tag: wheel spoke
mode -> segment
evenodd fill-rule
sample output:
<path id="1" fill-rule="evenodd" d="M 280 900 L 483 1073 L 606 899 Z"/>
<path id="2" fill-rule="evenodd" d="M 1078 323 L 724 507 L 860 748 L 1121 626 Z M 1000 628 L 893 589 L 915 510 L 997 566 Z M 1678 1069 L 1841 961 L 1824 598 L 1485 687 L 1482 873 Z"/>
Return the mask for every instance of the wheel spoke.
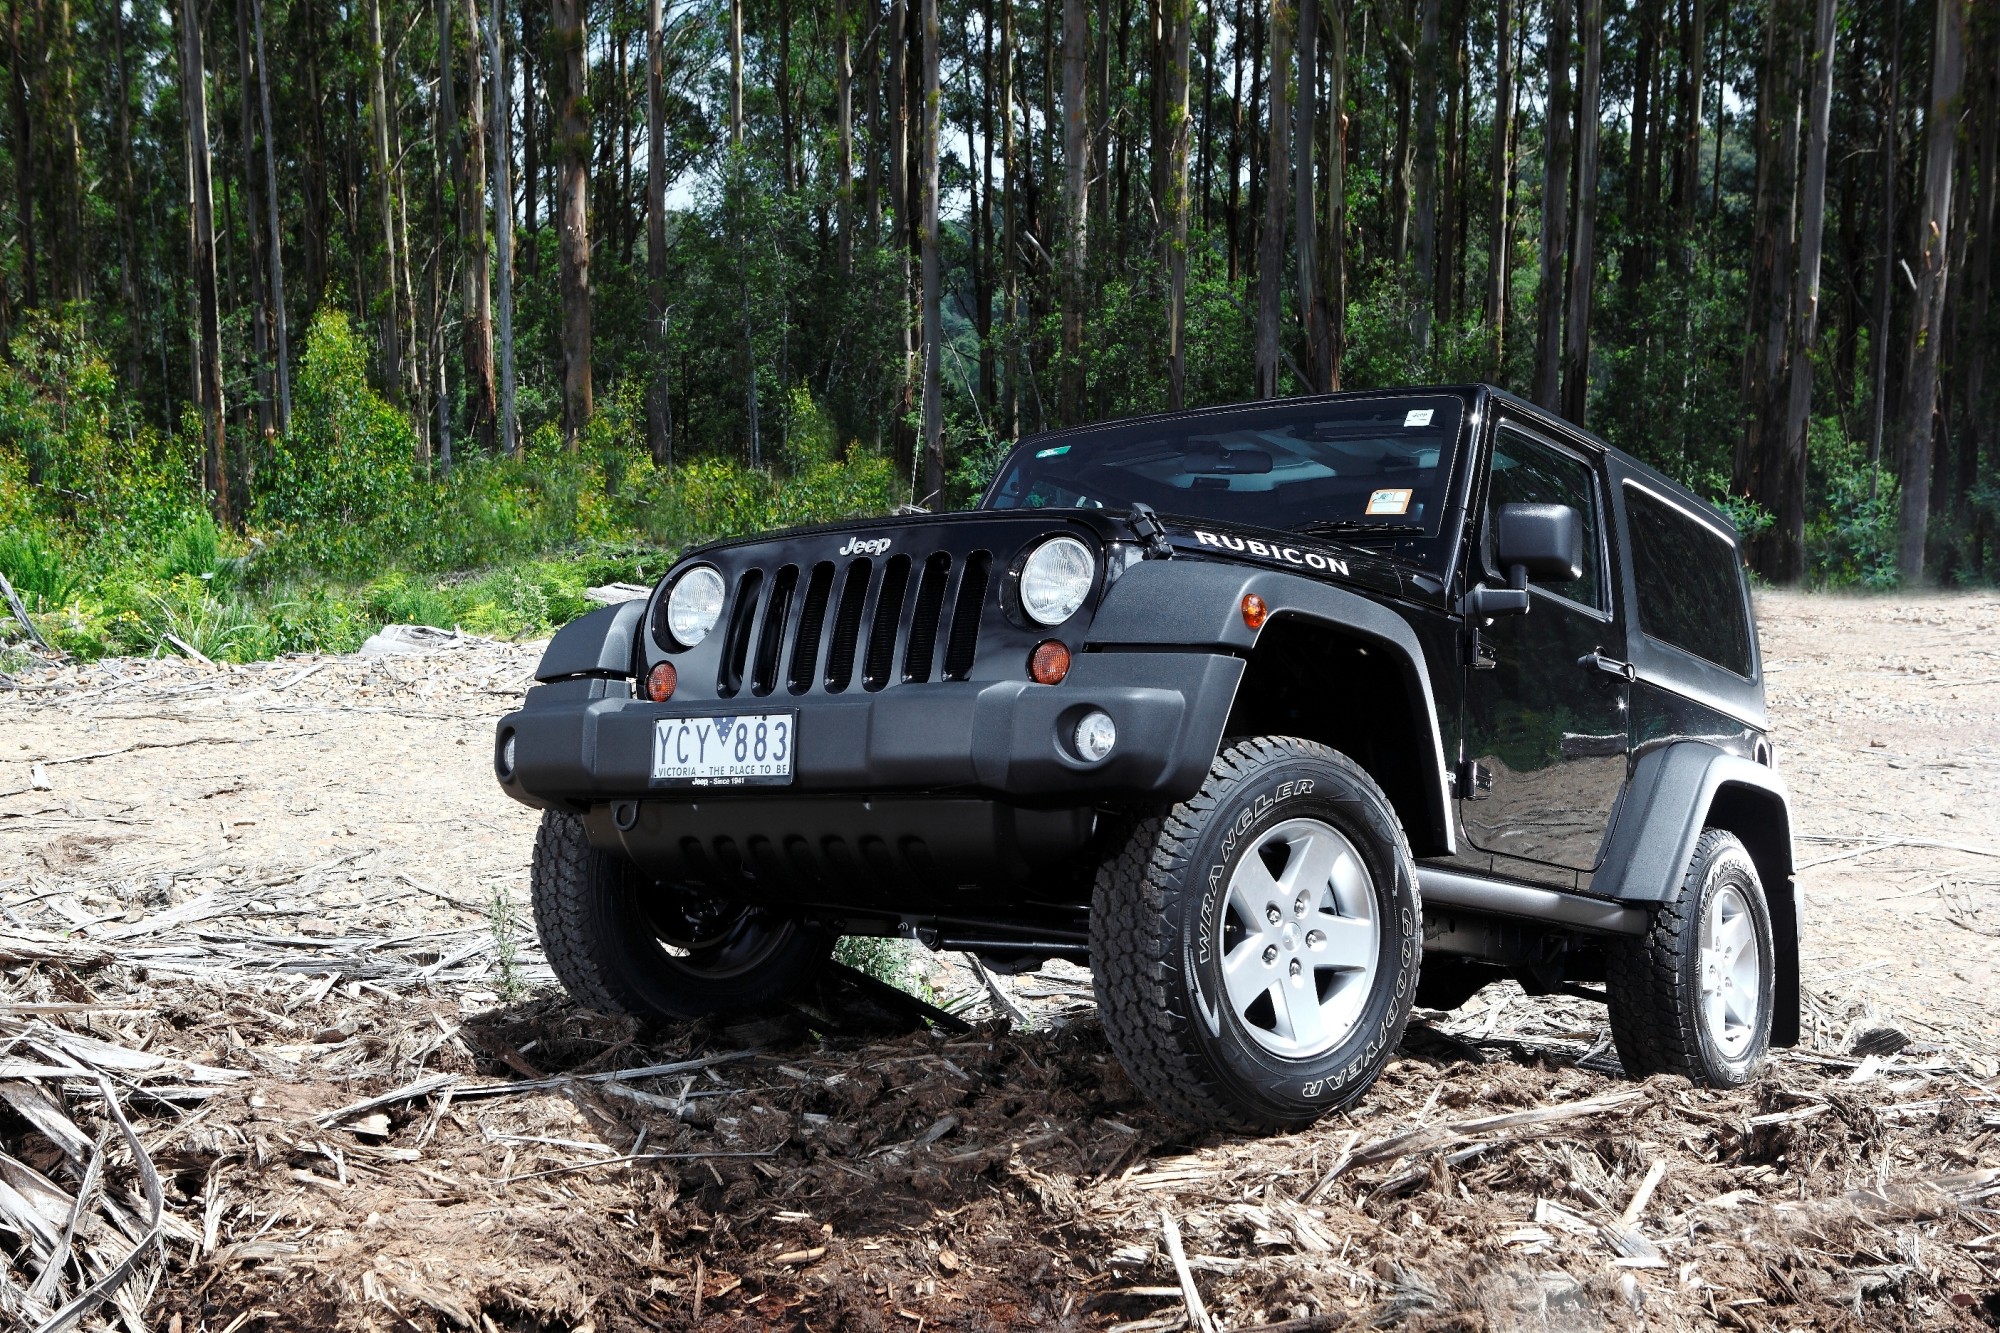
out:
<path id="1" fill-rule="evenodd" d="M 1308 912 L 1319 907 L 1329 889 L 1336 863 L 1345 851 L 1336 838 L 1314 830 L 1291 843 L 1291 854 L 1279 883 L 1285 895 L 1280 904 L 1288 908 L 1300 891 L 1308 892 Z"/>
<path id="2" fill-rule="evenodd" d="M 1316 960 L 1343 971 L 1361 970 L 1373 965 L 1376 949 L 1376 932 L 1372 922 L 1345 917 L 1322 916 L 1316 919 L 1316 927 L 1326 935 L 1326 941 Z"/>
<path id="3" fill-rule="evenodd" d="M 1302 1047 L 1310 1049 L 1321 1042 L 1325 1035 L 1324 1019 L 1317 991 L 1309 971 L 1302 979 L 1304 984 L 1284 982 L 1277 987 L 1281 1020 L 1292 1040 Z"/>
<path id="4" fill-rule="evenodd" d="M 1739 913 L 1718 923 L 1716 944 L 1721 947 L 1735 948 L 1740 956 L 1749 955 L 1754 956 L 1755 942 L 1748 915 Z"/>
<path id="5" fill-rule="evenodd" d="M 1250 935 L 1222 960 L 1222 970 L 1225 989 L 1235 1012 L 1241 1017 L 1273 984 L 1271 972 L 1263 960 L 1264 940 L 1260 935 Z"/>
<path id="6" fill-rule="evenodd" d="M 1747 993 L 1739 988 L 1725 989 L 1721 994 L 1725 1019 L 1733 1027 L 1750 1028 L 1755 1021 L 1756 1000 L 1754 994 Z"/>
<path id="7" fill-rule="evenodd" d="M 1285 896 L 1282 887 L 1270 873 L 1254 846 L 1242 856 L 1230 878 L 1229 900 L 1249 930 L 1260 933 L 1268 927 L 1267 908 Z"/>
<path id="8" fill-rule="evenodd" d="M 1342 913 L 1350 917 L 1372 916 L 1373 900 L 1372 882 L 1364 865 L 1350 847 L 1342 846 L 1332 868 L 1333 895 Z"/>

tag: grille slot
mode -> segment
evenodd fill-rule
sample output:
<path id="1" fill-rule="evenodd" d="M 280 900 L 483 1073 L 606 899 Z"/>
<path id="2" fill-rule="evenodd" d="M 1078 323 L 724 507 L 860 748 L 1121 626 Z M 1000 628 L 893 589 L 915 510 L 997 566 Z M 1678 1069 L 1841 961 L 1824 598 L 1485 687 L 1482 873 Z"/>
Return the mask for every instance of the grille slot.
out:
<path id="1" fill-rule="evenodd" d="M 846 574 L 837 611 L 827 665 L 827 690 L 834 693 L 844 691 L 852 681 L 854 660 L 860 633 L 861 621 L 873 570 L 871 561 L 862 557 L 850 564 Z"/>
<path id="2" fill-rule="evenodd" d="M 742 687 L 764 576 L 762 569 L 753 569 L 745 572 L 738 584 L 725 641 L 718 691 L 721 697 L 733 697 Z"/>
<path id="3" fill-rule="evenodd" d="M 887 562 L 875 609 L 864 667 L 864 688 L 871 691 L 879 690 L 888 684 L 909 581 L 911 558 L 906 555 L 897 555 Z"/>
<path id="4" fill-rule="evenodd" d="M 779 571 L 773 583 L 772 592 L 764 610 L 751 679 L 752 693 L 757 696 L 768 696 L 775 688 L 782 646 L 786 632 L 788 619 L 799 576 L 798 567 L 788 564 Z"/>
<path id="5" fill-rule="evenodd" d="M 984 599 L 989 585 L 992 560 L 992 553 L 982 550 L 971 553 L 960 576 L 957 598 L 953 607 L 942 675 L 945 680 L 959 681 L 967 679 L 973 667 L 978 644 Z"/>
<path id="6" fill-rule="evenodd" d="M 920 683 L 929 681 L 932 673 L 940 618 L 952 561 L 948 552 L 936 552 L 926 560 L 919 586 L 904 661 L 903 681 Z"/>
<path id="7" fill-rule="evenodd" d="M 807 693 L 812 687 L 834 580 L 834 564 L 824 561 L 814 566 L 808 581 L 788 676 L 790 691 L 795 694 Z"/>

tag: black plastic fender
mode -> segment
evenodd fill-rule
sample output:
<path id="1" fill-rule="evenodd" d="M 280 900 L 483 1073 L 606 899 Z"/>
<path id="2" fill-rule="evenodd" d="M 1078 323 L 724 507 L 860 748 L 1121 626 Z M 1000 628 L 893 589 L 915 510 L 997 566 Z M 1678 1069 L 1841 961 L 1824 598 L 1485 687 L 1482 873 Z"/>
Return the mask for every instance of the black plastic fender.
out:
<path id="1" fill-rule="evenodd" d="M 1772 1045 L 1789 1047 L 1798 1041 L 1800 992 L 1800 906 L 1793 874 L 1792 826 L 1786 784 L 1773 769 L 1701 742 L 1682 741 L 1652 749 L 1638 758 L 1591 887 L 1592 893 L 1631 903 L 1663 903 L 1677 892 L 1704 828 L 1719 827 L 1736 834 L 1756 864 L 1766 895 L 1777 950 Z"/>
<path id="2" fill-rule="evenodd" d="M 593 611 L 563 626 L 552 638 L 536 670 L 535 680 L 546 682 L 584 676 L 630 677 L 634 671 L 635 643 L 648 601 L 640 598 Z"/>
<path id="3" fill-rule="evenodd" d="M 1264 599 L 1270 619 L 1288 615 L 1325 624 L 1377 641 L 1397 662 L 1410 697 L 1420 703 L 1424 738 L 1432 750 L 1436 784 L 1426 788 L 1427 816 L 1447 855 L 1456 851 L 1450 807 L 1449 778 L 1437 708 L 1420 641 L 1402 616 L 1367 596 L 1299 576 L 1231 564 L 1176 560 L 1143 562 L 1127 568 L 1108 591 L 1090 627 L 1086 646 L 1170 645 L 1250 651 L 1260 632 L 1250 629 L 1242 617 L 1242 598 L 1253 593 Z M 1218 751 L 1223 739 L 1219 730 L 1208 741 L 1210 755 Z"/>

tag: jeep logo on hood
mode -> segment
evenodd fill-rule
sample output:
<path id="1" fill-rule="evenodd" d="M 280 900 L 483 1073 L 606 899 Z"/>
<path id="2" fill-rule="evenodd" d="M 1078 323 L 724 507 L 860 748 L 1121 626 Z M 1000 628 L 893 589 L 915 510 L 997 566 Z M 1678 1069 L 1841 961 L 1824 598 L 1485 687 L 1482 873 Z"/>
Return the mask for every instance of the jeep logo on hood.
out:
<path id="1" fill-rule="evenodd" d="M 860 555 L 873 556 L 885 553 L 891 547 L 891 539 L 886 537 L 867 540 L 857 536 L 850 538 L 846 544 L 835 553 L 843 557 Z"/>

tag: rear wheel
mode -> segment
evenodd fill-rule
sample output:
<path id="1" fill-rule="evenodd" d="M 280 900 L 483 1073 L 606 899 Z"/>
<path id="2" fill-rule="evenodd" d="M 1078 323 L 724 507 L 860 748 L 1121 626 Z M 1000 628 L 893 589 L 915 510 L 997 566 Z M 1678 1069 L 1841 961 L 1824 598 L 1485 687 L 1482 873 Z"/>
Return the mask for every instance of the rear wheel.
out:
<path id="1" fill-rule="evenodd" d="M 554 972 L 573 998 L 591 1009 L 655 1020 L 681 1020 L 754 1011 L 783 1000 L 813 978 L 830 955 L 833 939 L 795 919 L 739 903 L 696 895 L 650 881 L 623 857 L 591 846 L 579 815 L 547 810 L 537 836 L 532 869 L 532 895 L 538 934 Z"/>
<path id="2" fill-rule="evenodd" d="M 1164 1109 L 1198 1123 L 1258 1131 L 1298 1127 L 1361 1096 L 1398 1045 L 1417 987 L 1422 930 L 1413 863 L 1394 809 L 1372 779 L 1349 759 L 1314 742 L 1267 736 L 1229 746 L 1216 760 L 1198 796 L 1140 824 L 1123 850 L 1101 869 L 1091 912 L 1091 950 L 1097 999 L 1109 1039 L 1136 1084 Z"/>
<path id="3" fill-rule="evenodd" d="M 1665 1072 L 1722 1087 L 1741 1085 L 1756 1074 L 1767 1053 L 1773 1010 L 1775 955 L 1768 908 L 1754 862 L 1738 839 L 1726 830 L 1710 829 L 1702 834 L 1676 897 L 1657 910 L 1647 934 L 1614 947 L 1608 960 L 1607 995 L 1613 1035 L 1622 1065 L 1635 1078 Z"/>

